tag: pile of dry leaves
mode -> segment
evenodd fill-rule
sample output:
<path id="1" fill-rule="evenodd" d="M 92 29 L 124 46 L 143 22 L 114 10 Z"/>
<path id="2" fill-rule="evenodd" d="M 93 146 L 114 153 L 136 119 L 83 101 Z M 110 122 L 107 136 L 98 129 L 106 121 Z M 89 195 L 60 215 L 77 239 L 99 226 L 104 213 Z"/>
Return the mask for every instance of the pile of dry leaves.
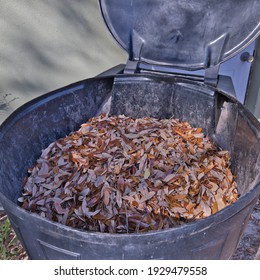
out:
<path id="1" fill-rule="evenodd" d="M 117 233 L 124 233 L 143 232 L 169 228 L 179 224 L 210 216 L 227 205 L 235 202 L 238 196 L 235 181 L 229 167 L 230 163 L 228 152 L 219 150 L 202 132 L 201 128 L 193 128 L 186 122 L 180 122 L 174 119 L 159 120 L 152 118 L 133 119 L 123 115 L 110 117 L 102 115 L 91 119 L 81 126 L 80 130 L 49 145 L 42 153 L 35 166 L 29 170 L 30 176 L 26 178 L 23 187 L 23 195 L 19 200 L 24 208 L 54 221 L 73 227 L 91 231 Z"/>

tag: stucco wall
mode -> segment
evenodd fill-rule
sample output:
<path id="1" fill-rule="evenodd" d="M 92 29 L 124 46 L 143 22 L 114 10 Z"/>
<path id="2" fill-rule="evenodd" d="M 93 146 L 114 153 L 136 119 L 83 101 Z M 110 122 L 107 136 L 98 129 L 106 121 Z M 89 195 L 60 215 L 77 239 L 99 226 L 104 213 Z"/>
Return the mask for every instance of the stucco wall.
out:
<path id="1" fill-rule="evenodd" d="M 97 74 L 117 64 L 125 62 L 127 57 L 111 36 L 104 23 L 100 13 L 97 0 L 0 0 L 0 123 L 16 108 L 25 102 L 39 95 L 60 87 Z"/>
<path id="2" fill-rule="evenodd" d="M 258 119 L 260 122 L 260 39 L 259 37 L 257 44 L 255 54 L 254 56 L 255 60 L 254 60 L 252 69 L 250 83 L 249 81 L 248 94 L 245 104 Z"/>
<path id="3" fill-rule="evenodd" d="M 52 90 L 79 80 L 91 77 L 113 66 L 126 61 L 127 55 L 117 44 L 107 29 L 98 7 L 98 0 L 0 0 L 0 123 L 15 109 L 30 99 Z M 255 93 L 259 91 L 258 75 L 252 75 L 250 93 L 247 102 L 249 108 L 259 118 L 260 107 L 259 103 L 260 97 Z"/>

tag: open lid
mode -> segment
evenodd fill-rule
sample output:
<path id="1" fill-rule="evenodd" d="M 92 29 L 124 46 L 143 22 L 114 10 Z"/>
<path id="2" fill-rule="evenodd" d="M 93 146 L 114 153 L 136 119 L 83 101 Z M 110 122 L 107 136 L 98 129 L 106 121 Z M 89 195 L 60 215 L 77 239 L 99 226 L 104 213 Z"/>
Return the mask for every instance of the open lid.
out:
<path id="1" fill-rule="evenodd" d="M 155 70 L 157 65 L 164 65 L 187 70 L 195 70 L 212 67 L 230 58 L 235 55 L 253 41 L 260 34 L 260 0 L 150 0 L 99 0 L 102 13 L 106 23 L 110 31 L 119 44 L 129 53 L 130 60 L 143 62 L 153 65 Z"/>

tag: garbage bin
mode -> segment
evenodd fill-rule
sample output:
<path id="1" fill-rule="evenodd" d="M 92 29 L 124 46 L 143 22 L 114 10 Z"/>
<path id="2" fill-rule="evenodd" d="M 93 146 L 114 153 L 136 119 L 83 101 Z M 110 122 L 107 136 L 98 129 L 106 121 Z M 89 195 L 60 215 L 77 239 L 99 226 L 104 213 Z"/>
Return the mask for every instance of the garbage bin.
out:
<path id="1" fill-rule="evenodd" d="M 229 259 L 234 252 L 260 193 L 260 124 L 249 111 L 232 96 L 232 82 L 230 78 L 218 76 L 218 64 L 234 55 L 255 39 L 259 32 L 259 20 L 260 4 L 258 0 L 230 1 L 191 1 L 100 0 L 101 10 L 107 25 L 116 39 L 129 53 L 129 60 L 125 65 L 117 67 L 95 78 L 84 80 L 46 94 L 33 100 L 16 110 L 0 127 L 0 200 L 18 236 L 31 259 Z M 189 122 L 196 127 L 200 127 L 221 147 L 229 151 L 232 162 L 232 170 L 236 177 L 240 198 L 234 203 L 207 218 L 169 229 L 138 234 L 114 234 L 89 232 L 65 226 L 24 210 L 18 205 L 17 200 L 21 193 L 21 187 L 28 170 L 40 155 L 42 150 L 55 140 L 79 128 L 80 124 L 103 111 L 112 115 L 123 114 L 133 117 L 177 118 Z M 173 72 L 176 67 L 188 70 L 205 68 L 205 78 L 192 75 L 179 75 Z"/>

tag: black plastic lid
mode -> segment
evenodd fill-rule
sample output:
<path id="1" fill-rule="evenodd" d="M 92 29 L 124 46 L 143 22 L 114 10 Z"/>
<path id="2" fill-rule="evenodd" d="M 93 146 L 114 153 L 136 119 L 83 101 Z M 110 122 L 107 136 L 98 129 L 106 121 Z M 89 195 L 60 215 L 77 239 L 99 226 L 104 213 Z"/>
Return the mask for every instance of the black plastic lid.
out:
<path id="1" fill-rule="evenodd" d="M 99 0 L 102 13 L 106 23 L 111 33 L 118 42 L 129 54 L 130 60 L 135 60 L 155 65 L 165 65 L 190 70 L 197 70 L 214 66 L 230 58 L 235 55 L 253 41 L 260 34 L 260 0 Z"/>

